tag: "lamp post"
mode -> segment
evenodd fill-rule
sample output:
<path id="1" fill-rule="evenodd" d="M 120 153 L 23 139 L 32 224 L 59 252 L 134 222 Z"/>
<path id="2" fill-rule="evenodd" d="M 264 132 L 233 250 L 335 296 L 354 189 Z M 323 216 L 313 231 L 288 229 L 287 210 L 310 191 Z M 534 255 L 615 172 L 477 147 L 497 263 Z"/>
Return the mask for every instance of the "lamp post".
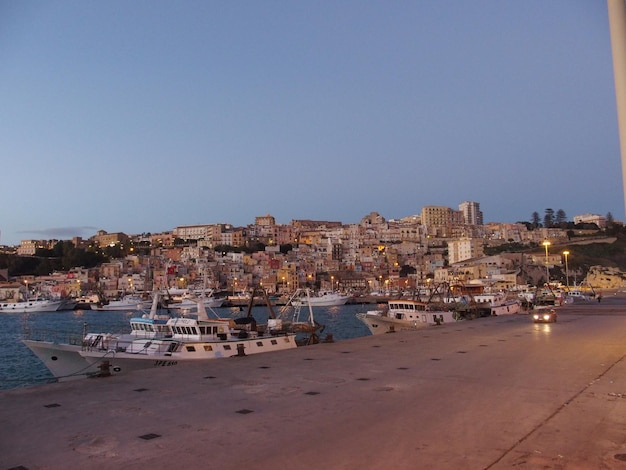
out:
<path id="1" fill-rule="evenodd" d="M 547 284 L 549 284 L 549 275 L 548 256 L 548 247 L 552 244 L 547 240 L 546 240 L 542 243 L 545 248 L 545 258 L 546 270 L 547 280 Z"/>
<path id="2" fill-rule="evenodd" d="M 568 262 L 568 257 L 570 253 L 570 252 L 566 250 L 567 251 L 563 251 L 563 254 L 565 258 L 566 276 L 566 282 L 567 292 L 569 292 L 569 281 Z"/>

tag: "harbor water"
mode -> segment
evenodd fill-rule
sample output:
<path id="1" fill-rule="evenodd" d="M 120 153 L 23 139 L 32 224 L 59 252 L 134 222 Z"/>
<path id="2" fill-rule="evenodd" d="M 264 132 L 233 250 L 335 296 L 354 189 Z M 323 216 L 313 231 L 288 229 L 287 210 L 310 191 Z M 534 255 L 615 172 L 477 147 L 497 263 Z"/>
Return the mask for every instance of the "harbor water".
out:
<path id="1" fill-rule="evenodd" d="M 84 331 L 109 333 L 126 333 L 130 330 L 129 319 L 143 313 L 136 311 L 108 311 L 74 310 L 68 311 L 25 313 L 0 313 L 2 324 L 0 331 L 0 355 L 3 359 L 0 363 L 0 389 L 6 389 L 55 382 L 54 378 L 43 364 L 21 341 L 29 331 L 54 331 L 58 338 L 72 334 L 80 335 Z M 374 309 L 376 305 L 352 305 L 328 307 L 313 307 L 314 320 L 325 327 L 320 335 L 322 339 L 330 334 L 337 341 L 369 335 L 366 326 L 356 318 L 356 313 Z M 246 314 L 239 308 L 220 308 L 215 310 L 220 317 L 238 317 Z M 259 323 L 264 323 L 269 315 L 268 307 L 254 307 L 252 313 Z M 308 308 L 302 307 L 300 318 L 308 313 Z M 285 319 L 294 312 L 291 308 L 285 312 Z M 274 307 L 274 311 L 277 315 L 282 307 Z"/>

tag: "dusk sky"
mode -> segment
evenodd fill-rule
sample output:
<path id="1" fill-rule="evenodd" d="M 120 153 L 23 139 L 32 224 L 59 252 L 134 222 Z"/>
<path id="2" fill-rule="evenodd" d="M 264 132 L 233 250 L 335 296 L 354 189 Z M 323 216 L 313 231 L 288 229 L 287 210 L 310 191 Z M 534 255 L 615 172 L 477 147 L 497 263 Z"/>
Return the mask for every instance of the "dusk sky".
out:
<path id="1" fill-rule="evenodd" d="M 542 218 L 546 208 L 563 209 L 570 221 L 577 214 L 594 213 L 625 220 L 608 15 L 605 0 L 289 1 L 34 1 L 0 0 L 0 120 L 1 176 L 0 244 L 15 245 L 23 239 L 90 237 L 98 230 L 131 234 L 168 231 L 180 225 L 226 223 L 242 226 L 253 223 L 255 216 L 271 214 L 283 225 L 297 218 L 355 223 L 374 210 L 389 220 L 417 214 L 428 204 L 457 208 L 462 201 L 479 201 L 486 222 L 529 221 L 536 210 Z"/>

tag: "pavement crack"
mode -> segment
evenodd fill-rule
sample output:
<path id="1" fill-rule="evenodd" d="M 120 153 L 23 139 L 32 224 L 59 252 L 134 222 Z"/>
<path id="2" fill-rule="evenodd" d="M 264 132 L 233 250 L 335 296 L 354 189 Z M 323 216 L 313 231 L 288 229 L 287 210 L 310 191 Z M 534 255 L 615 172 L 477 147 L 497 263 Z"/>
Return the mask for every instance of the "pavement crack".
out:
<path id="1" fill-rule="evenodd" d="M 507 449 L 493 462 L 483 469 L 487 470 L 493 467 L 500 462 L 518 446 L 525 441 L 539 429 L 545 425 L 556 416 L 571 403 L 590 388 L 594 384 L 598 382 L 603 377 L 616 366 L 620 363 L 623 362 L 626 356 L 622 356 L 610 365 L 592 381 L 590 382 L 561 405 L 552 413 L 539 423 L 527 433 L 515 442 L 512 446 Z"/>

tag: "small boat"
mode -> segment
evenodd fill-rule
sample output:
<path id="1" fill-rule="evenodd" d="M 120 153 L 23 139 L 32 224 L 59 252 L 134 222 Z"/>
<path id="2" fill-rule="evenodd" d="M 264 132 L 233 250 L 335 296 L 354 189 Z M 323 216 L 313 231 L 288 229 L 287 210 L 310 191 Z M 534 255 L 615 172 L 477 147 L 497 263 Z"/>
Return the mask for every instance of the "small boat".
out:
<path id="1" fill-rule="evenodd" d="M 576 289 L 568 291 L 565 295 L 565 303 L 572 303 L 577 300 L 584 301 L 586 301 L 593 300 L 593 296 L 581 291 L 577 289 Z"/>
<path id="2" fill-rule="evenodd" d="M 25 299 L 12 302 L 0 302 L 0 313 L 19 313 L 42 312 L 52 312 L 57 310 L 61 306 L 62 302 L 61 300 L 56 300 L 36 298 L 34 299 Z"/>
<path id="3" fill-rule="evenodd" d="M 302 290 L 305 294 L 291 298 L 290 303 L 295 306 L 297 305 L 306 306 L 338 306 L 345 305 L 350 300 L 351 296 L 347 295 L 343 295 L 337 292 L 329 291 L 321 291 L 316 295 L 310 295 L 308 289 Z"/>
<path id="4" fill-rule="evenodd" d="M 520 312 L 522 306 L 520 300 L 516 299 L 507 299 L 500 302 L 494 303 L 490 306 L 491 311 L 491 315 L 496 316 L 501 315 L 516 314 Z"/>
<path id="5" fill-rule="evenodd" d="M 459 317 L 457 313 L 453 311 L 443 310 L 431 310 L 431 305 L 425 302 L 414 300 L 403 300 L 391 300 L 387 302 L 387 307 L 383 310 L 368 311 L 364 313 L 356 313 L 357 318 L 362 321 L 373 335 L 395 332 L 405 330 L 417 330 L 432 325 L 440 325 L 446 323 L 455 322 Z"/>
<path id="6" fill-rule="evenodd" d="M 500 292 L 486 292 L 481 294 L 477 294 L 472 297 L 478 310 L 484 311 L 486 315 L 494 316 L 519 313 L 521 309 L 521 301 L 518 299 L 509 299 L 507 293 L 507 292 L 502 291 Z"/>
<path id="7" fill-rule="evenodd" d="M 166 302 L 165 307 L 168 309 L 178 311 L 185 314 L 197 312 L 198 305 L 197 298 L 201 299 L 204 305 L 204 307 L 209 309 L 222 307 L 226 299 L 222 297 L 215 297 L 213 290 L 206 290 L 199 293 L 195 293 L 187 290 L 185 290 L 178 295 L 171 298 L 173 300 Z"/>
<path id="8" fill-rule="evenodd" d="M 127 295 L 118 300 L 112 300 L 101 302 L 91 306 L 91 310 L 106 311 L 117 311 L 140 310 L 146 309 L 150 307 L 151 301 L 147 301 L 136 295 Z"/>

